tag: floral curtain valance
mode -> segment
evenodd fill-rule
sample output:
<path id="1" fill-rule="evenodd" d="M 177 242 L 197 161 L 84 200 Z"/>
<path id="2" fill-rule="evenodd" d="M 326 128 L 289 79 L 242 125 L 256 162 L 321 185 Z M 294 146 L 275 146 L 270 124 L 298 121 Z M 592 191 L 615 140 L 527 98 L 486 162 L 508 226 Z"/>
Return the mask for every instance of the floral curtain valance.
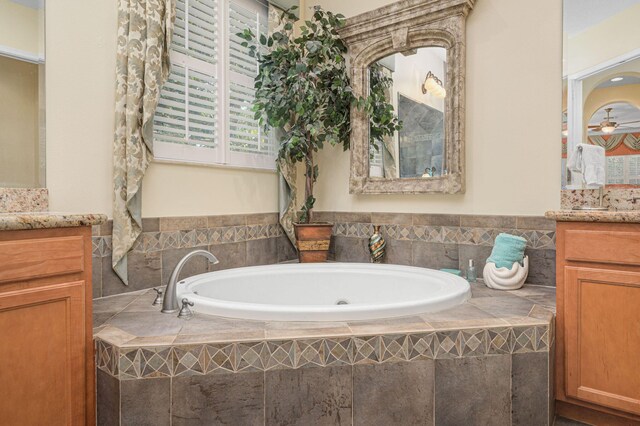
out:
<path id="1" fill-rule="evenodd" d="M 606 151 L 610 151 L 616 148 L 623 140 L 625 135 L 623 134 L 610 135 L 610 136 L 606 138 L 602 136 L 591 136 L 588 138 L 591 144 L 597 145 L 603 147 Z"/>
<path id="2" fill-rule="evenodd" d="M 636 150 L 640 150 L 640 134 L 636 135 L 630 133 L 626 135 L 626 136 L 623 143 L 628 147 L 631 149 Z"/>
<path id="3" fill-rule="evenodd" d="M 112 266 L 117 275 L 127 284 L 127 254 L 142 231 L 141 220 L 141 193 L 142 179 L 148 166 L 153 146 L 153 119 L 160 95 L 160 89 L 168 77 L 170 68 L 169 51 L 175 15 L 175 0 L 118 0 L 118 7 L 115 124 L 113 155 L 113 181 L 114 185 L 113 224 L 113 243 Z"/>
<path id="4" fill-rule="evenodd" d="M 611 151 L 615 149 L 622 143 L 631 149 L 636 150 L 640 150 L 640 136 L 636 136 L 636 134 L 628 133 L 621 133 L 619 134 L 611 135 L 606 138 L 602 136 L 591 136 L 588 138 L 590 143 L 596 145 L 602 146 L 607 151 Z"/>

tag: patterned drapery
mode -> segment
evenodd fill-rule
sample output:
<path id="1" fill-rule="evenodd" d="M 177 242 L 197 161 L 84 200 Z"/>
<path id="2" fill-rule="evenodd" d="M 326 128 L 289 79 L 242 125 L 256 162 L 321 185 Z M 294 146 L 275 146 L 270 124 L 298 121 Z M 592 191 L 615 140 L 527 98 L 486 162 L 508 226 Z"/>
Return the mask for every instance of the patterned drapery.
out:
<path id="1" fill-rule="evenodd" d="M 597 145 L 603 147 L 606 151 L 610 151 L 616 148 L 623 140 L 625 135 L 623 134 L 615 134 L 611 135 L 606 139 L 602 136 L 591 136 L 588 138 L 591 144 Z"/>
<path id="2" fill-rule="evenodd" d="M 297 214 L 296 209 L 296 196 L 297 188 L 296 184 L 297 176 L 297 167 L 284 159 L 278 159 L 277 163 L 279 174 L 278 202 L 279 208 L 279 221 L 285 233 L 294 246 L 296 245 L 295 233 L 293 224 L 296 219 Z M 269 29 L 270 33 L 280 30 L 285 23 L 280 19 L 283 10 L 270 3 L 268 11 Z M 282 132 L 278 129 L 274 129 L 273 134 L 276 140 L 280 141 L 282 137 Z"/>
<path id="3" fill-rule="evenodd" d="M 175 15 L 175 0 L 118 0 L 118 17 L 116 81 L 115 128 L 113 151 L 113 180 L 114 186 L 112 251 L 112 267 L 124 284 L 128 285 L 127 274 L 127 254 L 141 232 L 141 193 L 142 179 L 149 164 L 153 141 L 153 119 L 162 86 L 168 77 L 170 68 L 169 51 Z"/>
<path id="4" fill-rule="evenodd" d="M 281 158 L 278 162 L 280 175 L 279 196 L 279 221 L 289 239 L 295 247 L 296 242 L 295 233 L 293 224 L 296 218 L 296 195 L 297 189 L 296 184 L 297 174 L 297 170 L 296 166 Z"/>

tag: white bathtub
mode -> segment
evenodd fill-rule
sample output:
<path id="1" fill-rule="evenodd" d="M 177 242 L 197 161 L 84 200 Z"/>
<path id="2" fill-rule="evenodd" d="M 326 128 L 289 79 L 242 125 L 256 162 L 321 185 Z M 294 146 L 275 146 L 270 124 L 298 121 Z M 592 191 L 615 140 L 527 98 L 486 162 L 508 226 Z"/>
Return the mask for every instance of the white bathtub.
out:
<path id="1" fill-rule="evenodd" d="M 340 263 L 324 263 L 320 264 L 286 264 L 240 268 L 208 273 L 191 277 L 180 282 L 177 287 L 178 301 L 186 298 L 194 302 L 193 311 L 201 313 L 236 318 L 273 321 L 325 321 L 366 320 L 404 316 L 447 309 L 463 303 L 471 297 L 470 286 L 466 280 L 451 274 L 429 269 L 395 265 Z"/>

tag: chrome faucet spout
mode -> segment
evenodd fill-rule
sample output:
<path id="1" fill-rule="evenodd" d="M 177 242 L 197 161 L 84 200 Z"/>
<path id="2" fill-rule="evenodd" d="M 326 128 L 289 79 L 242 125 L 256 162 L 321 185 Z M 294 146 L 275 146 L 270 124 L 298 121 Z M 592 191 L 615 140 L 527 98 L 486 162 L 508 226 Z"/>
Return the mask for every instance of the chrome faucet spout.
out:
<path id="1" fill-rule="evenodd" d="M 212 264 L 218 264 L 219 262 L 217 258 L 211 253 L 205 250 L 196 250 L 189 253 L 182 258 L 174 269 L 166 289 L 163 301 L 162 313 L 175 313 L 179 311 L 180 307 L 177 298 L 177 286 L 178 278 L 186 262 L 192 258 L 198 256 L 204 256 Z"/>

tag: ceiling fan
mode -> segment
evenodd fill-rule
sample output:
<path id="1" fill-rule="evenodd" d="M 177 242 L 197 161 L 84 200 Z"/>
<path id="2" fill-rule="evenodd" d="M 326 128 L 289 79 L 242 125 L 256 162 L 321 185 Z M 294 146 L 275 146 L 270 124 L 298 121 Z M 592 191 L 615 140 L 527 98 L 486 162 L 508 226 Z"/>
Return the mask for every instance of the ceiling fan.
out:
<path id="1" fill-rule="evenodd" d="M 618 128 L 632 127 L 632 126 L 626 126 L 629 124 L 636 123 L 640 123 L 640 120 L 631 121 L 622 123 L 618 123 L 612 120 L 616 117 L 611 117 L 610 114 L 613 108 L 605 108 L 606 116 L 604 120 L 598 125 L 589 125 L 588 128 L 589 130 L 598 132 L 599 131 L 608 134 L 612 133 Z M 634 128 L 638 126 L 633 126 Z"/>

